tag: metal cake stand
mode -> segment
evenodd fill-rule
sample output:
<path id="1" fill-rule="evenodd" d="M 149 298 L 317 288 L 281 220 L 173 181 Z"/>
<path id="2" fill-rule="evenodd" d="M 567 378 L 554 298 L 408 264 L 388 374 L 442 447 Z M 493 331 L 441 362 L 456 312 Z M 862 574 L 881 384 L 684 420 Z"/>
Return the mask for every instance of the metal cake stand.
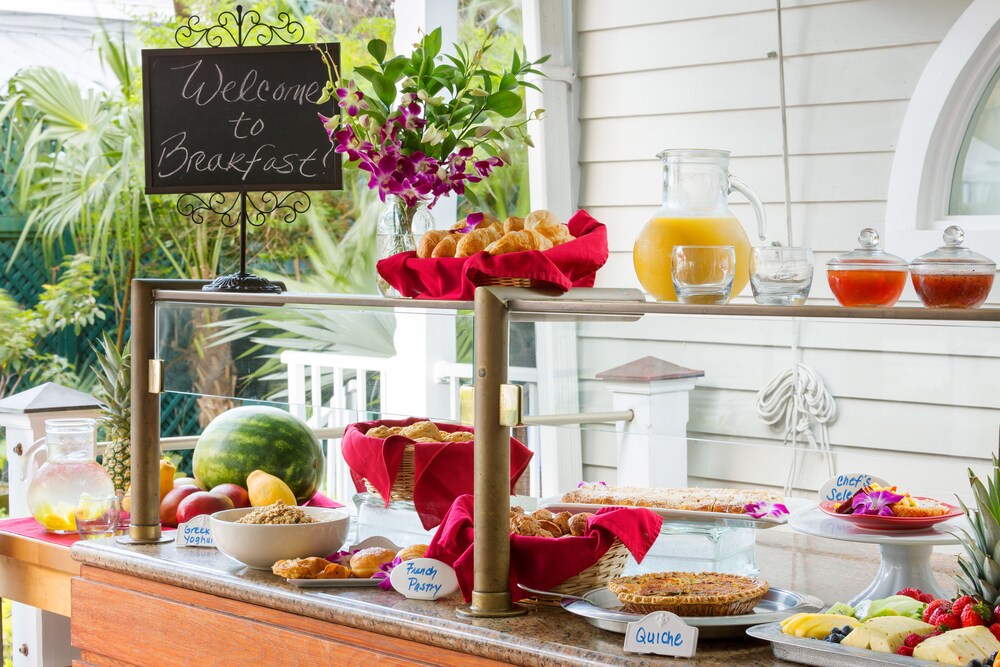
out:
<path id="1" fill-rule="evenodd" d="M 969 529 L 966 519 L 961 517 L 937 524 L 927 529 L 909 531 L 887 530 L 882 531 L 860 528 L 848 522 L 826 514 L 816 506 L 806 510 L 791 513 L 787 524 L 800 533 L 828 539 L 860 543 L 877 544 L 879 548 L 880 564 L 874 579 L 866 588 L 851 599 L 848 604 L 854 605 L 863 600 L 888 597 L 905 587 L 914 587 L 938 597 L 948 597 L 949 593 L 940 587 L 931 571 L 930 560 L 934 546 L 959 543 L 956 531 L 961 528 Z"/>

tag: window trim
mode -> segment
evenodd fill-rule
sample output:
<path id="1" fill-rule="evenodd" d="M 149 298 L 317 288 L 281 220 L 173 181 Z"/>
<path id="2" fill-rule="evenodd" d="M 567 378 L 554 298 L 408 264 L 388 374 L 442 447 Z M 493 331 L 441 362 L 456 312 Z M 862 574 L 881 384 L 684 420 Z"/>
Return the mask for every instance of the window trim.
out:
<path id="1" fill-rule="evenodd" d="M 967 130 L 986 87 L 1000 67 L 1000 3 L 995 0 L 974 0 L 943 39 L 925 68 L 910 100 L 902 125 L 892 166 L 886 209 L 886 236 L 894 252 L 912 258 L 941 245 L 941 231 L 950 224 L 959 224 L 969 232 L 970 244 L 978 251 L 991 257 L 1000 257 L 1000 216 L 950 216 L 948 211 L 956 162 Z"/>

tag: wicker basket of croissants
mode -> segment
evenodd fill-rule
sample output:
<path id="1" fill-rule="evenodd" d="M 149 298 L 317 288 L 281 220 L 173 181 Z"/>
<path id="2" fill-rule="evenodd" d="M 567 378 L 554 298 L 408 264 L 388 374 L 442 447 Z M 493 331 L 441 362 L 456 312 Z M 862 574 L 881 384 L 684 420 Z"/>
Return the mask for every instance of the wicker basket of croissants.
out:
<path id="1" fill-rule="evenodd" d="M 510 511 L 510 534 L 558 539 L 565 536 L 581 536 L 586 534 L 588 518 L 594 515 L 586 512 L 574 514 L 567 512 L 553 513 L 546 509 L 540 509 L 528 514 L 521 507 L 513 507 Z M 614 578 L 621 575 L 629 556 L 628 548 L 617 538 L 606 553 L 595 563 L 578 574 L 565 580 L 560 584 L 551 588 L 554 592 L 572 595 L 580 595 L 604 586 Z M 560 599 L 539 596 L 524 599 L 520 602 L 550 606 L 559 606 Z"/>
<path id="2" fill-rule="evenodd" d="M 547 210 L 537 210 L 524 217 L 509 217 L 502 222 L 491 214 L 485 212 L 477 222 L 460 221 L 451 230 L 432 230 L 422 235 L 417 244 L 417 257 L 422 259 L 447 257 L 464 258 L 483 252 L 493 256 L 527 250 L 544 251 L 574 240 L 568 226 L 558 220 L 554 214 Z M 531 280 L 526 278 L 497 277 L 486 276 L 477 284 L 527 287 L 531 287 Z"/>

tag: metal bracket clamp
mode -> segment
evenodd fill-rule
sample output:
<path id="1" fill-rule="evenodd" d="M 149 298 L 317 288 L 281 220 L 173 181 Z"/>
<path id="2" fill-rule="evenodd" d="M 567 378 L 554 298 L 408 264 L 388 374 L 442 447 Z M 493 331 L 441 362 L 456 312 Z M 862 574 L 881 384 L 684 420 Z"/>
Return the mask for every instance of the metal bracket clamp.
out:
<path id="1" fill-rule="evenodd" d="M 148 392 L 152 394 L 160 394 L 164 392 L 163 373 L 163 359 L 150 359 L 148 362 Z"/>

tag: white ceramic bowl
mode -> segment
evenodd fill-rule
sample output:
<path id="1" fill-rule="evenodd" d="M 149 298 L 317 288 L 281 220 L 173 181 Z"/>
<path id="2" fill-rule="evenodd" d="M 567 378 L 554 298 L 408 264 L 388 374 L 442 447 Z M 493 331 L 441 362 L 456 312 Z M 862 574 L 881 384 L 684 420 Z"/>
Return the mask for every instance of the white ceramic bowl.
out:
<path id="1" fill-rule="evenodd" d="M 339 550 L 347 538 L 350 524 L 350 515 L 347 510 L 339 508 L 300 507 L 304 511 L 315 519 L 316 523 L 296 524 L 241 524 L 236 521 L 256 508 L 241 508 L 216 512 L 210 516 L 210 525 L 213 541 L 221 552 L 251 568 L 270 571 L 273 564 L 278 560 L 316 556 L 324 557 Z"/>

